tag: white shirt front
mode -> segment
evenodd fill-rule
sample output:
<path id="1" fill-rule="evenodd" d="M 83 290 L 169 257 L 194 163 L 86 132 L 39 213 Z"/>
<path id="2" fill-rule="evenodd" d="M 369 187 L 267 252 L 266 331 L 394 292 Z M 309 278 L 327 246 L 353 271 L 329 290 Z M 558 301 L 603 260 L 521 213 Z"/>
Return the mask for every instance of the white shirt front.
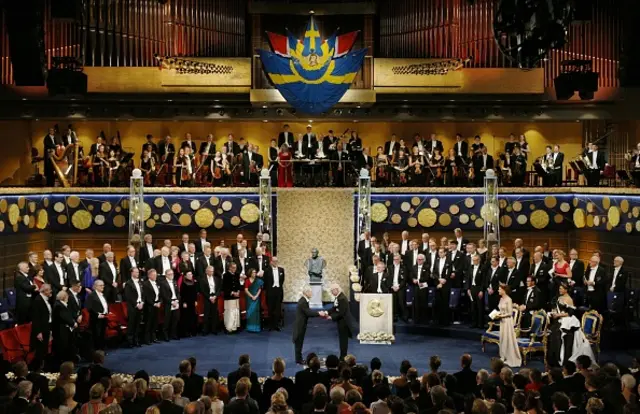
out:
<path id="1" fill-rule="evenodd" d="M 540 263 L 535 263 L 533 276 L 537 275 L 539 268 L 542 263 L 543 262 L 538 262 Z"/>
<path id="2" fill-rule="evenodd" d="M 396 143 L 395 141 L 390 141 L 389 150 L 388 155 L 391 156 L 393 155 L 393 150 Z"/>
<path id="3" fill-rule="evenodd" d="M 463 247 L 463 239 L 464 238 L 460 237 L 456 239 L 457 241 L 457 249 L 458 251 L 462 251 Z"/>
<path id="4" fill-rule="evenodd" d="M 472 278 L 472 286 L 476 286 L 476 276 L 479 269 L 479 265 L 473 265 Z"/>
<path id="5" fill-rule="evenodd" d="M 438 273 L 439 277 L 441 277 L 443 276 L 442 273 L 445 266 L 446 262 L 444 259 L 440 259 L 442 260 L 439 260 L 439 269 Z"/>
<path id="6" fill-rule="evenodd" d="M 167 282 L 170 288 L 172 295 L 171 299 L 172 301 L 177 299 L 176 292 L 175 293 L 175 288 L 173 279 L 171 280 L 167 280 Z"/>
<path id="7" fill-rule="evenodd" d="M 430 251 L 430 264 L 431 264 L 430 268 L 430 272 L 434 272 L 433 271 L 435 264 L 437 253 L 437 251 Z"/>
<path id="8" fill-rule="evenodd" d="M 140 283 L 139 279 L 135 278 L 132 278 L 133 283 L 138 295 L 137 304 L 141 304 L 142 302 L 142 295 L 141 290 Z"/>
<path id="9" fill-rule="evenodd" d="M 45 304 L 47 307 L 49 314 L 49 323 L 53 322 L 52 321 L 52 310 L 51 306 L 49 302 L 49 298 L 41 294 L 42 299 L 43 299 Z"/>
<path id="10" fill-rule="evenodd" d="M 159 300 L 159 290 L 156 281 L 150 281 L 150 283 L 153 289 L 155 294 L 155 298 L 154 302 L 156 302 L 156 304 Z"/>
<path id="11" fill-rule="evenodd" d="M 399 281 L 400 265 L 398 264 L 394 264 L 394 271 L 393 282 L 393 286 L 399 286 Z"/>
<path id="12" fill-rule="evenodd" d="M 401 247 L 401 254 L 405 254 L 408 248 L 408 240 L 402 240 Z"/>
<path id="13" fill-rule="evenodd" d="M 535 288 L 531 287 L 529 289 L 528 287 L 527 297 L 526 295 L 525 305 L 527 304 L 530 298 L 533 293 L 533 289 Z"/>
<path id="14" fill-rule="evenodd" d="M 107 262 L 108 265 L 113 275 L 115 282 L 116 275 L 117 275 L 115 266 L 114 265 L 112 262 Z"/>
<path id="15" fill-rule="evenodd" d="M 508 284 L 512 276 L 513 272 L 514 269 L 508 269 L 508 273 L 507 280 L 506 278 L 507 284 Z"/>
<path id="16" fill-rule="evenodd" d="M 96 291 L 98 297 L 103 307 L 103 311 L 102 314 L 106 315 L 108 312 L 108 305 L 106 300 L 103 294 L 99 292 Z"/>
<path id="17" fill-rule="evenodd" d="M 135 259 L 136 258 L 132 256 L 128 256 L 131 264 L 132 268 L 137 268 L 137 264 Z"/>
<path id="18" fill-rule="evenodd" d="M 260 273 L 263 269 L 262 268 L 263 263 L 262 256 L 257 256 L 256 261 L 257 259 L 258 265 L 258 270 Z"/>
<path id="19" fill-rule="evenodd" d="M 75 276 L 76 276 L 76 280 L 79 280 L 79 264 L 74 262 L 72 262 L 72 264 Z"/>
<path id="20" fill-rule="evenodd" d="M 595 282 L 596 273 L 598 268 L 598 266 L 591 268 L 590 271 L 588 281 L 591 282 Z M 591 285 L 590 284 L 587 288 L 588 291 L 595 291 L 595 287 Z"/>
<path id="21" fill-rule="evenodd" d="M 597 151 L 593 151 L 592 154 L 592 161 L 591 165 L 592 169 L 596 169 L 598 168 L 597 161 Z"/>
<path id="22" fill-rule="evenodd" d="M 411 252 L 413 256 L 413 264 L 415 265 L 417 262 L 418 253 L 417 250 L 415 250 Z"/>
<path id="23" fill-rule="evenodd" d="M 209 294 L 212 295 L 214 294 L 215 290 L 215 279 L 212 274 L 212 276 L 207 276 L 207 280 L 209 288 Z"/>
<path id="24" fill-rule="evenodd" d="M 610 290 L 612 292 L 614 292 L 616 285 L 617 276 L 618 276 L 620 269 L 620 267 L 615 267 L 613 276 L 612 283 Z"/>
<path id="25" fill-rule="evenodd" d="M 279 280 L 279 272 L 277 267 L 272 267 L 273 281 L 273 286 L 271 287 L 276 287 L 276 288 L 280 287 Z"/>
<path id="26" fill-rule="evenodd" d="M 380 272 L 376 275 L 378 275 L 378 280 L 377 293 L 383 293 L 381 285 L 383 277 L 383 274 L 384 273 Z"/>
<path id="27" fill-rule="evenodd" d="M 461 149 L 462 145 L 462 141 L 456 143 L 457 148 L 457 152 L 458 156 L 462 157 L 463 155 Z"/>
<path id="28" fill-rule="evenodd" d="M 148 252 L 148 257 L 150 258 L 154 257 L 154 250 L 152 244 L 148 243 L 146 244 L 146 248 Z"/>
<path id="29" fill-rule="evenodd" d="M 169 259 L 167 256 L 162 256 L 162 274 L 165 275 L 167 271 L 171 269 L 171 267 Z"/>

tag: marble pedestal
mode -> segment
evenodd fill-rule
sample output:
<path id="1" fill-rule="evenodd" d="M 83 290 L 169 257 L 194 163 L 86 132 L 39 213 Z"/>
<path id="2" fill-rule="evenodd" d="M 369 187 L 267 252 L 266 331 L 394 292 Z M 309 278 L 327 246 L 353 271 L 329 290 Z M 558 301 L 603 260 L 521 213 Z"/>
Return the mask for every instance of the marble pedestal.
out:
<path id="1" fill-rule="evenodd" d="M 311 287 L 312 293 L 312 297 L 310 300 L 309 304 L 310 308 L 322 308 L 323 306 L 322 298 L 323 296 L 323 285 L 321 284 L 312 284 Z"/>

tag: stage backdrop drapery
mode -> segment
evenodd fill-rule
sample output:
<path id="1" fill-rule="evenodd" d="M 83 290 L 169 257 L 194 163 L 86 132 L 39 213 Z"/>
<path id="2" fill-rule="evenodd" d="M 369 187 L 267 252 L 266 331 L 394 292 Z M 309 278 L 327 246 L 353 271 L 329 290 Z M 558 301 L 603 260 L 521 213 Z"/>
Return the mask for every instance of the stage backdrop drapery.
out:
<path id="1" fill-rule="evenodd" d="M 277 193 L 277 223 L 278 255 L 279 263 L 287 270 L 284 289 L 284 301 L 293 302 L 299 299 L 303 288 L 308 282 L 308 277 L 305 271 L 304 262 L 310 256 L 312 248 L 316 247 L 327 263 L 324 281 L 326 286 L 334 282 L 338 283 L 348 295 L 349 285 L 349 268 L 353 263 L 354 229 L 352 189 L 330 189 L 319 191 L 312 189 L 297 189 L 290 191 L 282 191 Z M 322 299 L 330 301 L 330 295 L 326 291 Z"/>

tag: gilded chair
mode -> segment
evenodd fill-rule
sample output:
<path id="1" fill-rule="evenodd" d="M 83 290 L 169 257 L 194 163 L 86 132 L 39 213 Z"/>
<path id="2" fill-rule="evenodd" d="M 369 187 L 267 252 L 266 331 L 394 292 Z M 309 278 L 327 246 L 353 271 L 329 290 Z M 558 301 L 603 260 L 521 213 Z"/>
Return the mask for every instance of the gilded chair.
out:
<path id="1" fill-rule="evenodd" d="M 533 313 L 531 319 L 531 327 L 528 329 L 521 329 L 520 332 L 523 337 L 518 337 L 518 347 L 522 355 L 524 364 L 526 365 L 527 359 L 527 355 L 533 352 L 542 351 L 544 355 L 544 360 L 546 361 L 549 320 L 548 316 L 544 310 L 538 310 Z"/>
<path id="2" fill-rule="evenodd" d="M 499 320 L 497 321 L 490 321 L 487 330 L 481 335 L 481 343 L 483 352 L 485 352 L 485 343 L 499 344 L 500 340 L 500 336 L 499 329 L 500 329 Z M 514 305 L 512 315 L 514 323 L 514 327 L 516 335 L 516 337 L 520 337 L 520 324 L 521 314 L 519 310 L 515 304 Z"/>
<path id="3" fill-rule="evenodd" d="M 583 314 L 582 319 L 582 329 L 584 334 L 586 338 L 592 346 L 595 346 L 596 352 L 596 359 L 599 359 L 600 349 L 601 333 L 603 322 L 603 316 L 595 310 L 589 310 Z"/>

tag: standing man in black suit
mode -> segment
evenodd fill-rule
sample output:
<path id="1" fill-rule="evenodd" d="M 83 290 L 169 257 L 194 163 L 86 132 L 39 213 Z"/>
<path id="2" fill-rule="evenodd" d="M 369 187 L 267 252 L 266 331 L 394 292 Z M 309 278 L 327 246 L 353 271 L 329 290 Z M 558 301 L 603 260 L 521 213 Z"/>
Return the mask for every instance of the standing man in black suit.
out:
<path id="1" fill-rule="evenodd" d="M 388 268 L 388 273 L 390 288 L 390 292 L 393 296 L 394 319 L 399 316 L 403 321 L 407 322 L 406 293 L 407 275 L 405 269 L 406 269 L 402 262 L 401 256 L 398 252 L 393 255 L 392 262 Z"/>
<path id="2" fill-rule="evenodd" d="M 472 323 L 471 328 L 484 328 L 484 305 L 485 275 L 480 262 L 480 256 L 476 254 L 471 259 L 471 263 L 470 267 L 466 269 L 464 281 L 464 288 L 466 289 L 470 302 L 470 308 Z"/>
<path id="3" fill-rule="evenodd" d="M 319 312 L 312 311 L 309 306 L 309 302 L 312 297 L 312 291 L 310 287 L 305 287 L 302 297 L 298 301 L 296 309 L 296 315 L 293 327 L 293 333 L 292 338 L 294 345 L 295 361 L 299 364 L 304 364 L 302 357 L 302 349 L 307 328 L 308 318 L 320 316 Z"/>
<path id="4" fill-rule="evenodd" d="M 52 308 L 51 303 L 52 289 L 49 284 L 43 284 L 40 289 L 40 293 L 33 299 L 32 314 L 31 318 L 32 322 L 32 326 L 30 340 L 30 349 L 35 351 L 35 357 L 33 362 L 33 366 L 40 367 L 46 357 L 48 352 L 49 340 L 51 332 L 52 314 Z"/>
<path id="5" fill-rule="evenodd" d="M 105 283 L 103 280 L 97 279 L 94 283 L 92 292 L 87 296 L 86 305 L 90 315 L 90 328 L 92 336 L 94 348 L 96 350 L 104 350 L 106 345 L 105 340 L 105 336 L 107 324 L 107 319 L 109 311 L 108 304 L 105 295 Z"/>
<path id="6" fill-rule="evenodd" d="M 130 276 L 124 284 L 124 297 L 127 307 L 127 338 L 129 347 L 139 347 L 141 325 L 144 311 L 144 300 L 142 283 L 139 278 L 139 269 L 135 267 L 130 269 Z"/>
<path id="7" fill-rule="evenodd" d="M 166 165 L 164 171 L 169 171 L 173 168 L 173 164 L 175 153 L 176 153 L 174 145 L 171 141 L 171 136 L 167 135 L 164 141 L 158 145 L 158 152 L 160 159 L 159 161 L 161 165 Z"/>
<path id="8" fill-rule="evenodd" d="M 198 154 L 200 154 L 200 158 L 201 162 L 206 163 L 203 165 L 210 165 L 210 161 L 215 156 L 216 150 L 216 145 L 213 141 L 213 135 L 208 133 L 206 140 L 201 143 L 199 149 Z"/>
<path id="9" fill-rule="evenodd" d="M 516 249 L 520 248 L 522 251 L 522 255 L 523 259 L 527 264 L 530 263 L 530 252 L 526 249 L 524 248 L 524 244 L 522 239 L 521 238 L 517 238 L 514 242 L 514 248 L 513 255 L 515 258 L 516 254 Z"/>
<path id="10" fill-rule="evenodd" d="M 312 126 L 307 124 L 306 132 L 303 136 L 303 148 L 305 148 L 306 153 L 311 159 L 315 155 L 318 143 L 317 141 L 316 134 L 312 132 Z"/>
<path id="11" fill-rule="evenodd" d="M 161 304 L 160 289 L 157 280 L 157 272 L 154 268 L 147 271 L 147 280 L 144 281 L 142 286 L 143 290 L 144 312 L 145 327 L 144 336 L 144 340 L 145 344 L 150 345 L 151 343 L 158 342 L 156 335 L 158 323 L 158 316 Z"/>
<path id="12" fill-rule="evenodd" d="M 415 285 L 413 307 L 414 308 L 413 315 L 414 323 L 424 323 L 427 321 L 428 301 L 428 288 L 433 285 L 429 265 L 425 261 L 425 257 L 422 253 L 417 256 L 417 262 L 412 269 L 412 283 Z"/>
<path id="13" fill-rule="evenodd" d="M 46 185 L 49 187 L 53 187 L 55 184 L 55 171 L 53 165 L 54 160 L 50 157 L 55 153 L 58 143 L 55 133 L 55 128 L 49 128 L 48 134 L 44 138 L 44 154 L 43 154 L 45 165 L 45 171 Z"/>
<path id="14" fill-rule="evenodd" d="M 192 142 L 192 137 L 190 133 L 186 132 L 188 133 L 185 133 L 185 139 L 181 144 L 180 148 L 190 147 L 191 149 L 191 154 L 196 154 L 196 144 L 193 140 Z"/>
<path id="15" fill-rule="evenodd" d="M 70 257 L 70 261 L 65 267 L 68 285 L 70 286 L 74 284 L 79 281 L 81 281 L 83 277 L 82 273 L 83 271 L 80 264 L 80 259 L 79 252 L 75 251 L 72 251 L 69 256 Z"/>
<path id="16" fill-rule="evenodd" d="M 82 321 L 82 310 L 83 306 L 80 297 L 80 292 L 84 290 L 82 286 L 81 282 L 77 282 L 71 286 L 68 292 L 69 293 L 68 306 L 71 312 L 73 317 L 79 325 Z"/>
<path id="17" fill-rule="evenodd" d="M 478 187 L 482 187 L 484 184 L 484 179 L 486 171 L 494 168 L 494 160 L 492 156 L 487 153 L 487 147 L 482 145 L 481 151 L 473 160 L 474 173 L 475 175 L 474 186 Z"/>
<path id="18" fill-rule="evenodd" d="M 17 324 L 21 324 L 28 323 L 31 318 L 31 309 L 34 295 L 37 294 L 38 288 L 31 280 L 28 274 L 29 268 L 27 262 L 20 262 L 15 273 L 14 284 L 16 291 L 16 320 Z"/>
<path id="19" fill-rule="evenodd" d="M 575 275 L 575 277 L 572 276 L 572 283 L 579 287 L 583 286 L 583 276 L 585 273 L 585 263 L 581 260 L 579 258 L 577 250 L 572 248 L 569 252 L 570 261 L 569 262 L 569 266 L 572 275 Z"/>
<path id="20" fill-rule="evenodd" d="M 290 131 L 290 127 L 287 123 L 283 127 L 283 131 L 279 133 L 278 140 L 278 148 L 282 147 L 283 144 L 287 144 L 287 145 L 290 149 L 294 144 L 294 140 L 295 142 L 294 134 Z"/>
<path id="21" fill-rule="evenodd" d="M 68 292 L 64 291 L 58 293 L 55 304 L 52 311 L 52 338 L 53 336 L 52 350 L 57 364 L 67 361 L 73 361 L 77 354 L 75 340 L 75 334 L 73 331 L 78 325 L 76 320 L 73 316 L 72 312 L 68 305 L 69 297 Z"/>
<path id="22" fill-rule="evenodd" d="M 469 154 L 468 149 L 468 143 L 465 141 L 460 133 L 457 133 L 455 137 L 456 141 L 453 148 L 456 156 L 461 158 L 466 160 Z"/>
<path id="23" fill-rule="evenodd" d="M 524 258 L 523 251 L 522 253 L 522 248 L 516 248 L 515 251 L 516 268 L 521 275 L 525 276 L 527 273 L 530 267 L 530 262 Z"/>
<path id="24" fill-rule="evenodd" d="M 486 273 L 485 278 L 488 288 L 488 293 L 489 297 L 488 302 L 490 310 L 497 309 L 499 300 L 498 290 L 500 283 L 504 283 L 506 280 L 505 268 L 500 266 L 499 267 L 499 262 L 497 257 L 491 257 L 490 262 L 490 266 L 486 269 Z"/>
<path id="25" fill-rule="evenodd" d="M 534 276 L 526 276 L 526 283 L 527 289 L 525 294 L 523 303 L 520 307 L 522 318 L 521 326 L 525 329 L 529 329 L 531 327 L 532 317 L 532 313 L 543 308 L 544 304 L 542 301 L 542 294 L 540 290 L 536 285 L 536 281 Z"/>
<path id="26" fill-rule="evenodd" d="M 560 150 L 560 145 L 554 145 L 552 156 L 553 163 L 552 168 L 551 174 L 552 178 L 551 183 L 552 186 L 561 186 L 562 184 L 563 169 L 564 155 Z"/>
<path id="27" fill-rule="evenodd" d="M 168 342 L 172 339 L 179 339 L 177 333 L 177 327 L 180 316 L 180 301 L 179 290 L 176 282 L 174 279 L 174 273 L 172 269 L 165 272 L 165 280 L 160 283 L 160 294 L 162 302 L 164 306 L 164 320 L 163 324 L 164 340 Z"/>
<path id="28" fill-rule="evenodd" d="M 362 268 L 372 265 L 372 260 L 371 256 L 372 246 L 371 235 L 369 231 L 365 231 L 363 234 L 363 239 L 358 242 L 358 248 L 357 252 L 359 257 Z"/>
<path id="29" fill-rule="evenodd" d="M 199 233 L 199 237 L 195 242 L 196 253 L 203 254 L 205 250 L 205 246 L 207 243 L 210 244 L 209 240 L 207 238 L 207 233 L 206 229 L 201 229 Z"/>
<path id="30" fill-rule="evenodd" d="M 144 271 L 154 267 L 153 260 L 154 256 L 154 252 L 153 239 L 151 233 L 146 233 L 143 239 L 144 241 L 141 245 L 139 249 L 138 259 L 139 261 L 139 268 Z"/>
<path id="31" fill-rule="evenodd" d="M 337 323 L 338 329 L 340 352 L 340 358 L 343 359 L 347 355 L 348 347 L 348 341 L 352 336 L 354 328 L 352 315 L 350 314 L 348 300 L 338 284 L 332 284 L 330 288 L 331 293 L 335 298 L 333 306 L 329 311 L 321 311 L 318 315 L 334 321 Z"/>
<path id="32" fill-rule="evenodd" d="M 586 297 L 590 308 L 596 310 L 600 313 L 603 313 L 606 308 L 606 298 L 607 286 L 606 273 L 600 264 L 600 259 L 597 255 L 593 255 L 589 262 L 589 267 L 586 269 L 584 277 L 584 284 L 586 288 Z"/>
<path id="33" fill-rule="evenodd" d="M 114 260 L 114 256 L 113 252 L 107 252 L 105 255 L 105 262 L 99 265 L 99 270 L 98 279 L 103 281 L 105 285 L 104 288 L 106 300 L 110 303 L 115 303 L 117 291 L 118 284 L 117 279 L 118 274 L 115 265 Z"/>
<path id="34" fill-rule="evenodd" d="M 234 137 L 233 134 L 228 134 L 227 141 L 222 146 L 227 148 L 227 155 L 232 158 L 236 155 L 240 153 L 240 147 L 238 143 L 234 141 Z"/>
<path id="35" fill-rule="evenodd" d="M 623 266 L 625 260 L 620 256 L 616 256 L 614 259 L 614 265 L 610 275 L 607 278 L 607 290 L 610 292 L 615 292 L 620 293 L 625 292 L 627 285 L 628 275 L 626 271 Z"/>
<path id="36" fill-rule="evenodd" d="M 268 257 L 264 255 L 263 249 L 260 247 L 256 247 L 255 252 L 255 256 L 250 256 L 249 259 L 249 265 L 248 263 L 249 268 L 256 269 L 258 277 L 263 277 L 266 272 L 267 268 L 269 265 L 269 261 Z"/>
<path id="37" fill-rule="evenodd" d="M 543 261 L 541 252 L 535 252 L 534 255 L 533 262 L 530 267 L 528 275 L 532 276 L 535 284 L 539 291 L 540 301 L 543 305 L 547 304 L 550 300 L 550 289 L 549 285 L 550 277 L 549 273 L 550 267 Z M 580 274 L 581 275 L 585 274 L 583 270 Z"/>
<path id="38" fill-rule="evenodd" d="M 397 137 L 395 133 L 391 135 L 391 137 L 389 141 L 385 142 L 384 150 L 384 154 L 390 159 L 394 158 L 397 153 L 398 153 L 399 149 L 399 144 L 397 141 Z"/>
<path id="39" fill-rule="evenodd" d="M 462 287 L 465 271 L 471 264 L 472 257 L 476 255 L 470 255 L 468 259 L 463 252 L 457 250 L 457 240 L 449 240 L 449 250 L 446 256 L 449 263 L 451 274 L 451 288 L 458 288 Z M 467 266 L 467 259 L 469 264 Z"/>
<path id="40" fill-rule="evenodd" d="M 278 260 L 276 256 L 272 256 L 270 266 L 265 269 L 264 274 L 264 289 L 266 290 L 268 311 L 269 313 L 269 330 L 280 330 L 280 323 L 282 311 L 283 292 L 283 288 L 285 281 L 285 273 L 284 268 L 278 266 Z"/>
<path id="41" fill-rule="evenodd" d="M 46 283 L 50 285 L 52 289 L 52 295 L 54 298 L 58 291 L 67 290 L 67 280 L 65 271 L 63 265 L 64 256 L 60 251 L 56 251 L 54 257 L 53 264 L 45 269 L 45 273 L 44 278 Z"/>
<path id="42" fill-rule="evenodd" d="M 203 332 L 205 336 L 212 333 L 217 336 L 218 331 L 219 321 L 218 298 L 220 294 L 222 286 L 222 282 L 220 278 L 214 274 L 214 269 L 212 265 L 207 265 L 205 269 L 205 276 L 199 279 L 200 287 L 200 291 L 204 298 Z"/>
<path id="43" fill-rule="evenodd" d="M 153 141 L 153 135 L 151 134 L 147 134 L 146 137 L 146 141 L 143 145 L 140 153 L 143 153 L 147 145 L 151 145 L 151 149 L 153 153 L 158 154 L 158 149 L 157 145 Z M 92 153 L 92 154 L 89 155 L 95 155 L 95 154 L 94 150 L 92 145 L 91 149 Z"/>
<path id="44" fill-rule="evenodd" d="M 586 164 L 587 167 L 586 176 L 588 186 L 596 187 L 599 186 L 600 180 L 603 173 L 605 166 L 609 164 L 606 162 L 604 153 L 598 150 L 598 144 L 592 144 L 592 151 L 585 156 Z"/>
<path id="45" fill-rule="evenodd" d="M 120 281 L 124 286 L 130 278 L 132 273 L 132 269 L 137 268 L 139 271 L 139 265 L 136 260 L 136 251 L 133 246 L 129 245 L 127 248 L 127 255 L 121 259 L 119 268 L 120 276 Z"/>
<path id="46" fill-rule="evenodd" d="M 510 256 L 507 260 L 506 278 L 505 282 L 511 289 L 511 297 L 516 304 L 521 304 L 524 296 L 523 288 L 524 286 L 522 275 L 515 266 L 516 266 L 516 259 Z"/>
<path id="47" fill-rule="evenodd" d="M 233 262 L 233 258 L 229 254 L 229 248 L 221 248 L 220 251 L 220 255 L 214 259 L 214 268 L 217 275 L 222 278 L 222 277 L 228 270 Z"/>
<path id="48" fill-rule="evenodd" d="M 456 228 L 455 230 L 454 228 L 454 233 L 455 239 L 457 243 L 457 250 L 463 253 L 466 252 L 466 246 L 469 242 L 469 240 L 468 239 L 464 237 L 463 232 L 460 228 Z"/>
<path id="49" fill-rule="evenodd" d="M 449 325 L 450 321 L 449 298 L 452 286 L 452 282 L 450 278 L 451 274 L 451 268 L 447 257 L 445 248 L 441 247 L 438 251 L 438 257 L 433 267 L 432 278 L 435 282 L 436 291 L 434 301 L 434 306 L 433 308 L 435 312 L 433 319 L 439 325 L 445 326 Z"/>
<path id="50" fill-rule="evenodd" d="M 196 259 L 195 272 L 196 276 L 198 280 L 202 280 L 205 276 L 206 271 L 207 267 L 211 266 L 214 267 L 216 261 L 214 257 L 211 253 L 211 249 L 208 245 L 204 249 L 204 253 Z"/>
<path id="51" fill-rule="evenodd" d="M 365 293 L 388 293 L 390 289 L 389 279 L 386 271 L 385 270 L 385 264 L 382 262 L 378 262 L 374 271 L 369 277 L 371 278 L 367 283 L 367 288 Z"/>
<path id="52" fill-rule="evenodd" d="M 187 251 L 188 251 L 189 240 L 189 236 L 187 233 L 183 233 L 181 237 L 181 241 L 179 245 L 178 244 L 179 252 L 181 253 Z"/>

